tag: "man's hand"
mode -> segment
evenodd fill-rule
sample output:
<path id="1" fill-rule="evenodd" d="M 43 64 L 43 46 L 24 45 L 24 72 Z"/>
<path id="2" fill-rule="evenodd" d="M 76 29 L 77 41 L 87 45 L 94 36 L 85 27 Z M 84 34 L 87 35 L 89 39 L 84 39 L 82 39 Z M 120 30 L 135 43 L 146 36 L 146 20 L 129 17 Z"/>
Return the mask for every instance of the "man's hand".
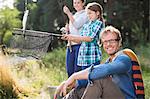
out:
<path id="1" fill-rule="evenodd" d="M 75 81 L 74 74 L 68 78 L 69 79 L 65 81 L 60 84 L 57 88 L 54 95 L 54 99 L 57 99 L 57 96 L 66 96 L 68 88 L 69 90 L 75 87 Z"/>
<path id="2" fill-rule="evenodd" d="M 68 7 L 66 5 L 65 7 L 64 5 L 63 10 L 65 14 L 70 14 L 71 13 Z"/>
<path id="3" fill-rule="evenodd" d="M 64 97 L 67 93 L 67 89 L 73 89 L 71 88 L 75 87 L 75 85 L 76 81 L 74 77 L 75 77 L 74 74 L 67 79 L 69 80 L 66 80 L 63 86 L 62 90 Z"/>
<path id="4" fill-rule="evenodd" d="M 57 96 L 63 96 L 62 90 L 65 83 L 65 81 L 61 83 L 57 88 L 54 94 L 54 99 L 57 99 Z"/>

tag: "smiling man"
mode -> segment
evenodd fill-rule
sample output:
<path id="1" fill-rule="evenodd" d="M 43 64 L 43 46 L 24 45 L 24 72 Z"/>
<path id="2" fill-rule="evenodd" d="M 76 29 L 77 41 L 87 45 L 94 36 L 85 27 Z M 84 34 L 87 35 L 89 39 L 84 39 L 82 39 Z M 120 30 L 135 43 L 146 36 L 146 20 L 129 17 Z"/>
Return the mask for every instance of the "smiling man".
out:
<path id="1" fill-rule="evenodd" d="M 143 84 L 142 77 L 137 59 L 137 58 L 134 57 L 134 62 L 130 56 L 130 55 L 124 53 L 120 53 L 124 50 L 121 50 L 122 42 L 121 34 L 119 30 L 111 26 L 107 26 L 101 33 L 101 40 L 103 47 L 105 51 L 110 57 L 107 59 L 105 64 L 95 65 L 97 66 L 92 66 L 89 68 L 85 70 L 75 73 L 64 82 L 57 88 L 56 93 L 55 95 L 59 93 L 63 93 L 63 95 L 66 95 L 66 90 L 75 80 L 82 79 L 87 79 L 89 80 L 89 84 L 85 90 L 83 94 L 79 99 L 127 99 L 144 99 L 144 88 Z M 66 97 L 66 99 L 78 99 L 78 97 L 74 98 L 72 98 L 71 93 L 76 94 L 77 92 L 73 89 Z M 134 74 L 134 72 L 138 73 L 140 74 Z M 134 82 L 135 78 L 137 81 Z M 134 53 L 134 52 L 130 50 L 130 51 Z M 136 56 L 135 54 L 132 55 Z M 132 76 L 135 75 L 134 77 Z"/>

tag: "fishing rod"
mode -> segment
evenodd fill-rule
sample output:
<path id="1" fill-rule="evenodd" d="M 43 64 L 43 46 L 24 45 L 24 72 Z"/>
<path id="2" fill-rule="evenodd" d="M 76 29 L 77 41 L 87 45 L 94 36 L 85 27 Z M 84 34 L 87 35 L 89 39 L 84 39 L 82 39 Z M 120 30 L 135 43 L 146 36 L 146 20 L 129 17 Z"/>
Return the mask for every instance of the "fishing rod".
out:
<path id="1" fill-rule="evenodd" d="M 14 28 L 14 31 L 11 33 L 14 35 L 20 35 L 34 37 L 42 37 L 40 38 L 45 37 L 52 36 L 57 37 L 61 37 L 64 35 L 60 34 L 52 33 L 39 31 L 29 30 L 25 30 L 17 28 Z"/>
<path id="2" fill-rule="evenodd" d="M 23 18 L 22 22 L 22 26 L 23 28 L 22 29 L 16 28 L 14 28 L 14 30 L 12 34 L 15 35 L 23 35 L 25 39 L 25 36 L 36 37 L 44 37 L 53 36 L 58 37 L 62 37 L 62 35 L 54 33 L 43 32 L 39 31 L 30 30 L 26 30 L 26 25 L 29 13 L 29 11 L 27 7 L 28 3 L 28 2 L 29 1 L 25 0 L 25 9 Z M 33 2 L 37 2 L 37 0 L 32 0 Z M 35 34 L 37 35 L 34 35 Z M 42 34 L 44 35 L 41 35 Z"/>

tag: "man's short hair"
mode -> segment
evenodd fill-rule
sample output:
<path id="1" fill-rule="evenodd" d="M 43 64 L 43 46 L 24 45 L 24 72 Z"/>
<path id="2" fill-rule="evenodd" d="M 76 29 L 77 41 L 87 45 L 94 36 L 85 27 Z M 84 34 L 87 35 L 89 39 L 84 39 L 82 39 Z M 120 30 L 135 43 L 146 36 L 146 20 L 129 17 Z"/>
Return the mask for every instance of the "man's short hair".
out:
<path id="1" fill-rule="evenodd" d="M 104 28 L 100 34 L 100 39 L 102 39 L 103 34 L 105 34 L 109 32 L 111 33 L 115 33 L 117 36 L 117 38 L 120 44 L 122 43 L 122 39 L 121 34 L 119 30 L 112 26 L 106 26 L 108 27 Z"/>

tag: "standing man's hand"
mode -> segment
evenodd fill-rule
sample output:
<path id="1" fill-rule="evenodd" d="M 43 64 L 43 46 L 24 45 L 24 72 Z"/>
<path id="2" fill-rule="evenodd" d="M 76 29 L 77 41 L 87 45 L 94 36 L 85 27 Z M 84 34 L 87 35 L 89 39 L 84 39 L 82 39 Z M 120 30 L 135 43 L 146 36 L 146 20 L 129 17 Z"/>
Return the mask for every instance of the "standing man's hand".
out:
<path id="1" fill-rule="evenodd" d="M 74 39 L 78 38 L 77 37 L 77 36 L 69 34 L 63 34 L 61 38 L 63 40 L 74 41 Z"/>
<path id="2" fill-rule="evenodd" d="M 66 6 L 64 6 L 63 9 L 64 13 L 68 16 L 69 20 L 69 25 L 71 21 L 72 24 L 75 20 L 71 12 L 70 13 L 70 9 Z"/>
<path id="3" fill-rule="evenodd" d="M 71 13 L 68 7 L 66 6 L 64 6 L 63 9 L 64 13 L 68 15 L 69 14 Z"/>

